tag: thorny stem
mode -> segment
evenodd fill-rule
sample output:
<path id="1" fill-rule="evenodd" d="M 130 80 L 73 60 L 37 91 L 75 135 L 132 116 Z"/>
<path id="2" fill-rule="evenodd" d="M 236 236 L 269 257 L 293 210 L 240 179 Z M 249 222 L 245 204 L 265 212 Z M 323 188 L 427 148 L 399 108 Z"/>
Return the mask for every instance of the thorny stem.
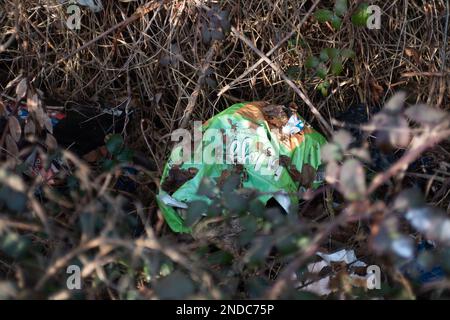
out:
<path id="1" fill-rule="evenodd" d="M 222 95 L 233 87 L 237 83 L 241 80 L 266 60 L 263 58 L 261 58 L 243 73 L 235 79 L 230 83 L 222 88 L 217 95 L 220 97 Z M 294 30 L 289 33 L 275 45 L 272 49 L 267 52 L 266 56 L 269 57 L 277 50 L 287 41 L 293 37 L 297 32 Z M 298 25 L 298 29 L 300 29 L 304 23 L 310 16 L 320 1 L 321 0 L 316 0 L 305 15 Z"/>
<path id="2" fill-rule="evenodd" d="M 413 162 L 426 150 L 436 145 L 442 141 L 450 136 L 450 130 L 448 129 L 445 130 L 441 127 L 437 127 L 427 134 L 425 133 L 419 137 L 414 146 L 393 165 L 386 171 L 378 174 L 372 181 L 368 189 L 368 194 L 372 193 L 389 179 L 397 174 L 402 170 L 406 170 L 409 165 Z"/>
<path id="3" fill-rule="evenodd" d="M 420 136 L 411 149 L 390 168 L 385 172 L 378 174 L 373 180 L 368 190 L 368 194 L 373 192 L 386 181 L 408 167 L 410 163 L 414 161 L 426 150 L 436 145 L 450 136 L 450 130 L 445 122 L 443 125 L 435 127 L 434 129 Z M 326 225 L 324 229 L 312 240 L 311 244 L 296 257 L 284 270 L 280 275 L 274 285 L 270 288 L 266 294 L 266 298 L 271 299 L 278 299 L 288 284 L 290 280 L 291 275 L 297 271 L 310 257 L 314 255 L 319 248 L 321 243 L 340 225 L 348 220 L 352 215 L 352 211 L 348 210 Z"/>

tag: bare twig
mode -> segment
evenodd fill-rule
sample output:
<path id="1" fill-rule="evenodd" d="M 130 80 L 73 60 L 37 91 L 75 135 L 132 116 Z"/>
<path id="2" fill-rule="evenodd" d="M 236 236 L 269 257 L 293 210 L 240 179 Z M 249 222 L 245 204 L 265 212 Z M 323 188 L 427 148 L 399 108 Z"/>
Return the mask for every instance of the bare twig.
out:
<path id="1" fill-rule="evenodd" d="M 265 298 L 270 299 L 275 299 L 279 298 L 288 284 L 293 274 L 310 258 L 315 255 L 321 244 L 338 226 L 345 222 L 348 218 L 349 212 L 342 214 L 327 224 L 322 231 L 318 233 L 305 250 L 301 252 L 301 254 L 286 266 L 278 277 L 275 283 L 265 294 Z"/>
<path id="2" fill-rule="evenodd" d="M 373 192 L 382 185 L 388 180 L 403 170 L 406 170 L 409 165 L 413 162 L 426 150 L 434 146 L 450 136 L 450 130 L 447 128 L 438 127 L 433 129 L 429 134 L 425 133 L 421 136 L 416 139 L 418 139 L 413 147 L 394 164 L 387 171 L 379 173 L 372 181 L 368 189 L 368 194 Z"/>
<path id="3" fill-rule="evenodd" d="M 260 58 L 260 59 L 230 83 L 225 86 L 219 91 L 218 95 L 219 97 L 232 88 L 236 84 L 240 81 L 259 66 L 259 65 L 265 61 L 264 58 Z M 272 49 L 267 52 L 266 56 L 269 57 L 277 50 L 287 41 L 297 33 L 293 30 L 276 44 Z M 320 0 L 316 0 L 300 22 L 297 29 L 300 29 L 304 22 L 309 18 L 316 7 Z"/>
<path id="4" fill-rule="evenodd" d="M 161 5 L 161 1 L 153 1 L 142 7 L 138 8 L 134 14 L 128 18 L 110 28 L 102 33 L 96 37 L 75 50 L 69 53 L 55 63 L 57 65 L 65 61 L 76 54 L 92 45 L 98 41 L 116 30 L 121 28 L 137 20 L 147 14 L 156 9 Z"/>
<path id="5" fill-rule="evenodd" d="M 181 121 L 180 128 L 186 128 L 187 125 L 196 104 L 198 96 L 200 92 L 201 87 L 204 81 L 206 72 L 210 65 L 214 55 L 218 46 L 218 43 L 214 41 L 207 53 L 204 61 L 200 69 L 200 72 L 196 86 L 190 97 L 182 119 Z"/>
<path id="6" fill-rule="evenodd" d="M 231 26 L 232 33 L 244 42 L 267 63 L 271 66 L 271 67 L 301 98 L 308 106 L 313 114 L 319 121 L 321 125 L 327 132 L 330 137 L 332 133 L 332 129 L 328 123 L 304 92 L 296 85 L 288 78 L 277 64 L 269 59 L 265 54 L 255 47 L 253 43 L 246 37 L 235 28 Z"/>
<path id="7" fill-rule="evenodd" d="M 7 50 L 8 48 L 13 42 L 16 37 L 17 33 L 19 29 L 19 15 L 20 1 L 17 1 L 15 5 L 14 16 L 15 21 L 14 26 L 8 39 L 2 44 L 0 44 L 0 53 L 1 53 Z"/>

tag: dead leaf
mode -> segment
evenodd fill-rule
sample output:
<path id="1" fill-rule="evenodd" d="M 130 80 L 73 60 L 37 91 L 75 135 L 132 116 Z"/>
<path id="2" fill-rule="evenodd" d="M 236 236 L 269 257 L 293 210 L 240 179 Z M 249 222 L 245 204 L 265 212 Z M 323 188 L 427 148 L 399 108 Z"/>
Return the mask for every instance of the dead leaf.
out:
<path id="1" fill-rule="evenodd" d="M 336 161 L 332 161 L 326 166 L 325 179 L 329 184 L 333 184 L 337 183 L 339 178 L 340 172 L 340 167 Z"/>
<path id="2" fill-rule="evenodd" d="M 93 163 L 97 162 L 106 157 L 108 152 L 105 146 L 102 146 L 98 148 L 89 152 L 82 157 L 86 162 Z"/>
<path id="3" fill-rule="evenodd" d="M 316 170 L 310 165 L 306 163 L 302 167 L 300 184 L 305 187 L 308 188 L 312 187 L 314 181 L 316 177 Z"/>
<path id="4" fill-rule="evenodd" d="M 37 94 L 32 94 L 30 97 L 30 94 L 27 98 L 27 106 L 29 111 L 35 111 L 38 107 L 39 103 L 39 99 Z"/>
<path id="5" fill-rule="evenodd" d="M 407 117 L 416 122 L 421 124 L 436 125 L 445 119 L 448 115 L 446 112 L 440 109 L 430 107 L 424 104 L 418 104 L 408 108 L 405 113 Z"/>
<path id="6" fill-rule="evenodd" d="M 396 114 L 402 111 L 407 97 L 406 93 L 402 91 L 395 93 L 385 104 L 383 110 L 390 114 Z"/>
<path id="7" fill-rule="evenodd" d="M 372 102 L 376 104 L 380 103 L 381 99 L 383 95 L 384 89 L 375 79 L 371 79 L 370 81 L 369 79 L 369 85 L 371 94 L 371 98 Z"/>
<path id="8" fill-rule="evenodd" d="M 161 185 L 162 190 L 163 190 L 170 194 L 174 192 L 186 182 L 194 177 L 198 171 L 196 168 L 181 169 L 178 165 L 174 165 L 169 171 L 169 175 Z"/>
<path id="9" fill-rule="evenodd" d="M 58 146 L 57 141 L 54 137 L 54 136 L 49 133 L 47 133 L 45 141 L 45 144 L 49 150 L 55 150 L 57 147 Z"/>
<path id="10" fill-rule="evenodd" d="M 364 169 L 362 165 L 358 160 L 354 159 L 347 159 L 342 166 L 340 173 L 340 186 L 343 194 L 347 199 L 351 201 L 356 200 L 363 196 L 366 191 L 366 187 L 365 174 Z"/>
<path id="11" fill-rule="evenodd" d="M 45 113 L 41 107 L 37 107 L 39 108 L 34 112 L 34 114 L 39 125 L 41 129 L 45 127 L 46 123 L 45 124 L 46 115 Z"/>
<path id="12" fill-rule="evenodd" d="M 45 127 L 49 133 L 53 134 L 53 126 L 52 122 L 50 118 L 47 114 L 44 113 L 44 123 Z"/>
<path id="13" fill-rule="evenodd" d="M 27 80 L 26 78 L 22 78 L 16 87 L 16 96 L 18 102 L 26 96 L 28 87 Z"/>
<path id="14" fill-rule="evenodd" d="M 421 61 L 420 55 L 416 49 L 412 48 L 405 48 L 405 53 L 409 58 L 413 59 L 414 62 L 416 66 L 419 65 L 420 65 Z"/>
<path id="15" fill-rule="evenodd" d="M 392 117 L 392 126 L 396 128 L 396 130 L 391 130 L 388 132 L 390 143 L 393 146 L 397 148 L 405 148 L 409 145 L 411 138 L 411 134 L 407 120 L 402 116 L 397 117 Z"/>
<path id="16" fill-rule="evenodd" d="M 7 114 L 6 109 L 6 107 L 2 101 L 0 99 L 0 117 L 5 116 Z"/>
<path id="17" fill-rule="evenodd" d="M 19 150 L 17 145 L 13 138 L 9 133 L 6 137 L 6 149 L 8 153 L 8 160 L 12 159 L 16 160 L 19 154 Z"/>
<path id="18" fill-rule="evenodd" d="M 36 128 L 34 123 L 30 118 L 25 125 L 24 130 L 24 131 L 25 136 L 35 135 L 36 131 Z"/>
<path id="19" fill-rule="evenodd" d="M 21 135 L 22 131 L 21 126 L 18 120 L 15 116 L 10 116 L 8 120 L 8 125 L 10 134 L 16 143 L 19 142 Z"/>
<path id="20" fill-rule="evenodd" d="M 45 127 L 45 123 L 47 115 L 45 113 L 40 102 L 39 98 L 37 94 L 33 94 L 33 95 L 27 97 L 27 105 L 28 109 L 34 116 L 37 121 L 37 123 L 41 129 Z"/>

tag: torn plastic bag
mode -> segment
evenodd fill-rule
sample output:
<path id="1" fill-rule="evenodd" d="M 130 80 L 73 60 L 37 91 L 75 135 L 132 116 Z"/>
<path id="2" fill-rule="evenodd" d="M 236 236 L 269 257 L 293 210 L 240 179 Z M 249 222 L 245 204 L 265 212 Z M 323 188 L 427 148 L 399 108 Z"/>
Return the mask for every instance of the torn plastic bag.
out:
<path id="1" fill-rule="evenodd" d="M 242 187 L 257 190 L 265 194 L 259 195 L 259 199 L 264 205 L 273 197 L 287 213 L 295 211 L 298 205 L 298 188 L 316 188 L 323 181 L 320 172 L 321 161 L 320 156 L 321 146 L 326 143 L 326 139 L 309 125 L 298 115 L 295 107 L 287 107 L 266 102 L 236 103 L 194 130 L 194 138 L 185 138 L 175 146 L 163 171 L 157 203 L 166 221 L 174 232 L 191 232 L 190 228 L 184 224 L 184 220 L 180 212 L 194 200 L 202 200 L 211 203 L 209 198 L 196 194 L 203 178 L 209 178 L 217 186 L 220 179 L 228 172 L 236 171 L 236 166 L 240 166 Z M 178 141 L 185 133 L 181 131 L 172 136 L 172 141 Z M 188 153 L 192 148 L 192 154 Z"/>

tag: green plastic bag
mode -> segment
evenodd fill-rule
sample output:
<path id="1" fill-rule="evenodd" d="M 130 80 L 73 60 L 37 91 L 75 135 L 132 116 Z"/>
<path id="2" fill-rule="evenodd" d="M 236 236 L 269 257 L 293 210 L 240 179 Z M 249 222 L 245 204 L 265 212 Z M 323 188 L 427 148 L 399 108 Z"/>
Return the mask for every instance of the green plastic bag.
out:
<path id="1" fill-rule="evenodd" d="M 304 122 L 295 109 L 263 102 L 236 103 L 194 130 L 193 139 L 190 132 L 180 130 L 172 135 L 172 140 L 181 141 L 174 148 L 164 169 L 157 201 L 164 218 L 174 232 L 190 232 L 191 230 L 185 223 L 180 211 L 187 208 L 192 201 L 202 200 L 210 204 L 211 200 L 205 196 L 196 194 L 203 178 L 209 178 L 216 186 L 227 172 L 240 168 L 242 184 L 243 188 L 255 189 L 263 193 L 258 198 L 264 205 L 273 197 L 287 213 L 296 210 L 299 200 L 297 196 L 299 188 L 317 187 L 321 183 L 320 170 L 321 163 L 320 154 L 321 146 L 326 143 L 325 138 Z"/>

